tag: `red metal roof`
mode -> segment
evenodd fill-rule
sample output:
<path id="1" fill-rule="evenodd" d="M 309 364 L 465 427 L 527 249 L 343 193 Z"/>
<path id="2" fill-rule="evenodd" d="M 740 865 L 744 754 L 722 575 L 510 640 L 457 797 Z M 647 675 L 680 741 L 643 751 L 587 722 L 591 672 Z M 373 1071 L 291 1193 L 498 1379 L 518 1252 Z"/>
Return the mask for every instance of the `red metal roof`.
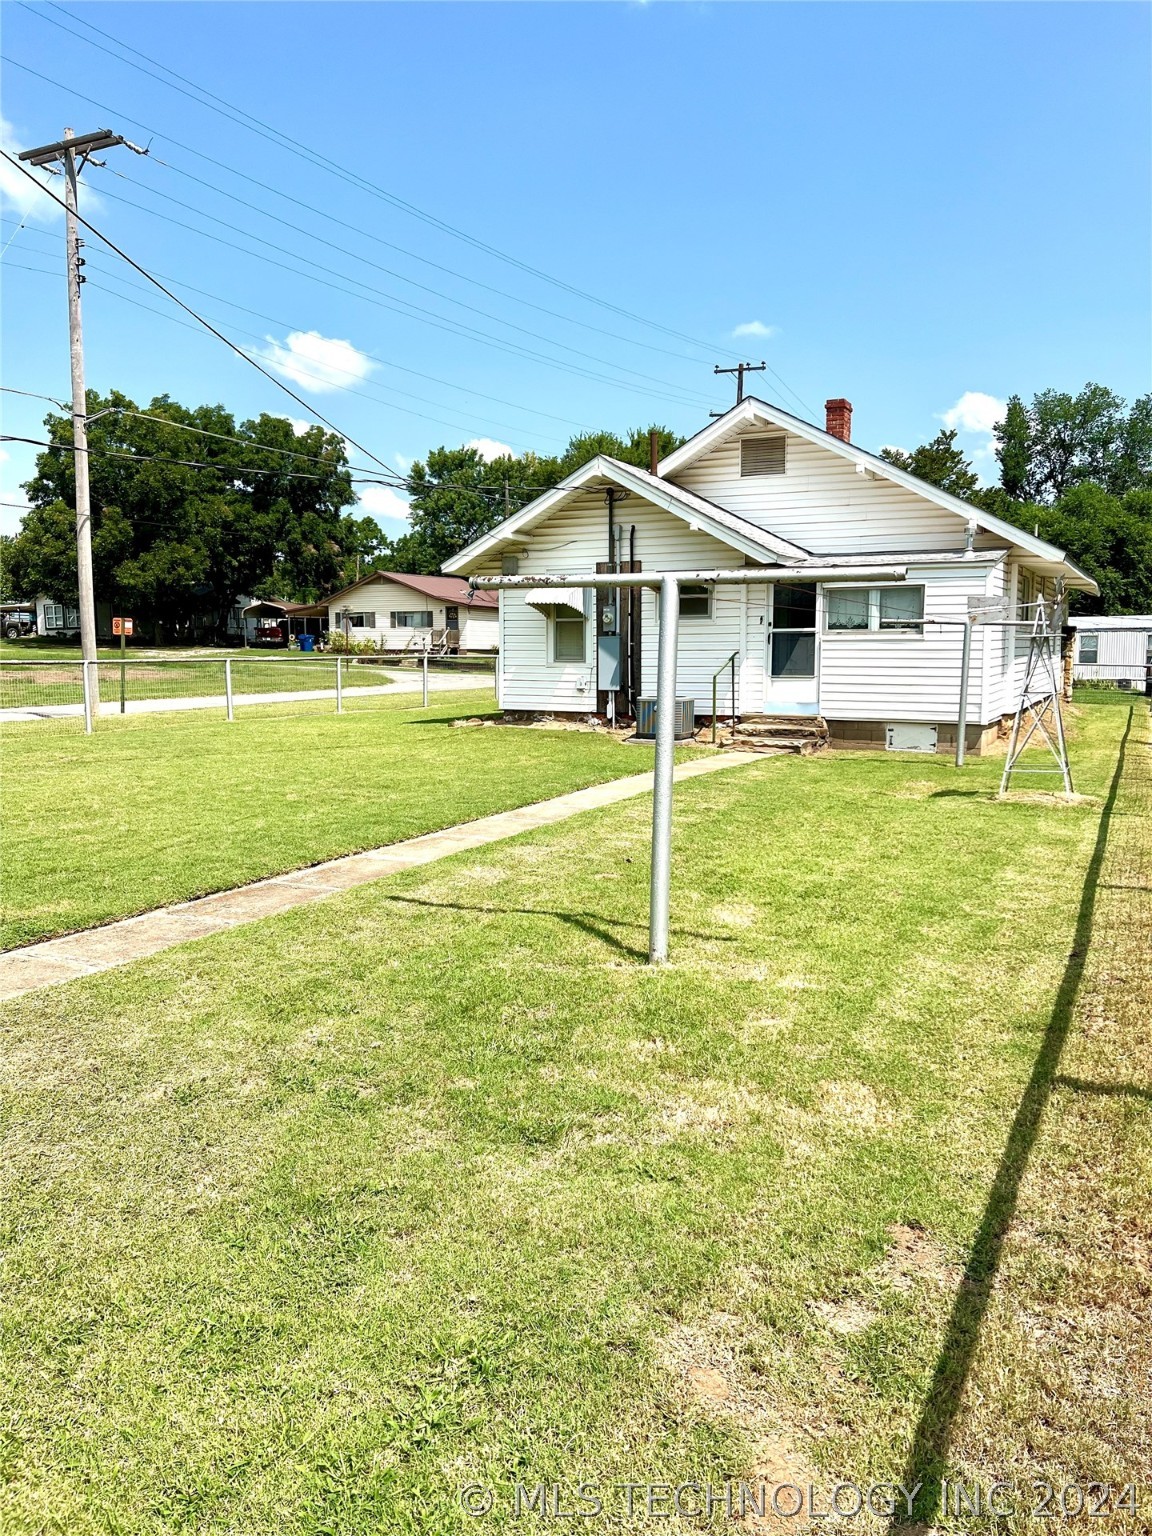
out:
<path id="1" fill-rule="evenodd" d="M 489 608 L 498 608 L 499 597 L 496 591 L 470 591 L 467 580 L 459 577 L 434 575 L 418 575 L 388 571 L 374 571 L 343 590 L 330 595 L 324 602 L 331 604 L 363 586 L 374 581 L 390 581 L 403 585 L 428 597 L 450 604 Z"/>

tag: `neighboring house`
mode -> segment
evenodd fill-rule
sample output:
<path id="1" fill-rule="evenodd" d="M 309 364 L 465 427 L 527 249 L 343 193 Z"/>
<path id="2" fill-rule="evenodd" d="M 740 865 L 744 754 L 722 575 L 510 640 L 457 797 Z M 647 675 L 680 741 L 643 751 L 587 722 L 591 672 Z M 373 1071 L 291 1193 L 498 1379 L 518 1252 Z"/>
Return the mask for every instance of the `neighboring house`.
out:
<path id="1" fill-rule="evenodd" d="M 463 651 L 493 651 L 497 648 L 499 607 L 496 593 L 471 592 L 467 582 L 459 577 L 414 575 L 392 572 L 375 572 L 326 599 L 329 629 L 349 633 L 353 638 L 373 640 L 380 648 L 391 651 L 423 647 L 435 643 Z"/>
<path id="2" fill-rule="evenodd" d="M 1152 671 L 1152 616 L 1076 617 L 1069 619 L 1069 627 L 1075 631 L 1075 649 L 1073 655 L 1073 676 L 1075 680 L 1110 682 L 1124 688 L 1143 688 Z"/>
<path id="3" fill-rule="evenodd" d="M 37 596 L 34 600 L 36 619 L 36 627 L 38 635 L 59 639 L 75 638 L 80 634 L 79 613 L 76 607 L 57 602 L 43 596 Z"/>
<path id="4" fill-rule="evenodd" d="M 891 725 L 898 743 L 942 750 L 955 745 L 964 622 L 970 606 L 1007 602 L 1014 617 L 1031 618 L 1038 598 L 1052 598 L 1057 584 L 1095 593 L 1095 583 L 1054 546 L 943 492 L 850 443 L 851 405 L 843 400 L 828 401 L 826 431 L 749 397 L 648 471 L 601 455 L 445 563 L 452 575 L 561 575 L 630 568 L 648 573 L 762 568 L 763 583 L 682 588 L 677 691 L 706 716 L 717 672 L 721 713 L 823 716 L 835 745 L 884 745 Z M 604 713 L 612 690 L 617 714 L 635 715 L 637 698 L 655 693 L 657 598 L 652 590 L 593 603 L 590 589 L 501 592 L 499 698 L 506 712 Z M 1028 650 L 1025 632 L 978 624 L 973 634 L 967 713 L 969 748 L 979 751 L 1014 711 Z M 833 579 L 806 578 L 805 568 L 833 570 Z M 725 663 L 734 655 L 735 698 Z"/>

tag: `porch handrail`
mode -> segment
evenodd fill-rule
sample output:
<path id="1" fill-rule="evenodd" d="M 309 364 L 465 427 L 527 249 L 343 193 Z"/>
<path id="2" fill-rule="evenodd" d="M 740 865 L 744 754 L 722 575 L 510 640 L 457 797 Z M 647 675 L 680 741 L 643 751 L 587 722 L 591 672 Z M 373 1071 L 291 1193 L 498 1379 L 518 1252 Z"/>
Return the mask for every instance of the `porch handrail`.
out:
<path id="1" fill-rule="evenodd" d="M 735 663 L 741 652 L 735 650 L 718 668 L 712 677 L 712 711 L 711 744 L 716 745 L 718 716 L 717 705 L 717 681 L 722 672 L 727 668 L 731 668 L 730 695 L 731 714 L 734 721 L 736 710 L 736 676 Z"/>

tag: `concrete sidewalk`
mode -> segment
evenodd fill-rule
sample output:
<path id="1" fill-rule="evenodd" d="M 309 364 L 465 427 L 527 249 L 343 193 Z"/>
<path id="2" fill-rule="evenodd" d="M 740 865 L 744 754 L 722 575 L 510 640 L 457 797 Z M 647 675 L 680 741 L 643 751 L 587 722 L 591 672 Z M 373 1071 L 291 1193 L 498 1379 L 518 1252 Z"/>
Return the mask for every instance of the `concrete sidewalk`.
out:
<path id="1" fill-rule="evenodd" d="M 125 715 L 137 715 L 191 710 L 216 709 L 225 711 L 225 699 L 222 692 L 214 695 L 126 701 Z M 420 694 L 423 688 L 420 673 L 382 673 L 391 680 L 387 684 L 359 686 L 345 683 L 343 691 L 345 705 L 358 698 L 390 694 Z M 233 701 L 237 710 L 245 706 L 299 701 L 330 700 L 335 708 L 335 684 L 328 688 L 260 693 L 235 693 Z M 82 717 L 83 704 L 62 704 L 1 709 L 0 723 L 19 723 L 41 719 Z M 492 674 L 476 673 L 448 676 L 442 673 L 429 673 L 429 693 L 485 688 L 492 690 Z M 118 703 L 104 700 L 100 717 L 111 717 L 120 714 Z"/>
<path id="2" fill-rule="evenodd" d="M 560 822 L 582 812 L 606 806 L 652 791 L 651 772 L 604 783 L 404 841 L 269 878 L 237 888 L 0 954 L 0 1001 L 136 961 L 173 946 L 330 897 L 363 884 L 526 832 Z M 763 760 L 765 754 L 725 753 L 675 767 L 675 782 Z"/>

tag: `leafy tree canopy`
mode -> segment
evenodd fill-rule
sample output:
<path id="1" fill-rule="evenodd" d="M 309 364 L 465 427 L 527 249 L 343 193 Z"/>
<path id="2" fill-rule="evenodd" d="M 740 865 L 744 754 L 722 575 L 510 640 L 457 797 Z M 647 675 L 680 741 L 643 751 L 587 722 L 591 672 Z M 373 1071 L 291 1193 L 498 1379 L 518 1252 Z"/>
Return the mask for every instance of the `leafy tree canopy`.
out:
<path id="1" fill-rule="evenodd" d="M 266 414 L 238 425 L 221 405 L 186 408 L 163 395 L 153 400 L 142 415 L 126 395 L 87 393 L 96 597 L 138 617 L 147 628 L 161 623 L 168 635 L 219 622 L 242 593 L 311 601 L 354 578 L 357 558 L 372 560 L 383 544 L 376 522 L 346 512 L 355 501 L 342 438 L 316 425 L 299 435 L 288 420 Z M 75 490 L 70 418 L 51 414 L 44 421 L 53 447 L 38 455 L 35 477 L 25 485 L 32 507 L 6 553 L 12 585 L 23 597 L 43 593 L 58 601 L 75 602 L 77 590 L 74 528 Z"/>
<path id="2" fill-rule="evenodd" d="M 880 456 L 897 467 L 960 498 L 968 498 L 978 489 L 979 481 L 964 453 L 955 446 L 956 430 L 941 430 L 932 441 L 909 452 L 890 447 L 882 448 Z"/>
<path id="3" fill-rule="evenodd" d="M 1052 504 L 1077 485 L 1091 481 L 1117 497 L 1131 490 L 1152 487 L 1152 393 L 1139 398 L 1129 410 L 1120 395 L 1098 384 L 1088 383 L 1076 395 L 1054 390 L 1041 391 L 1027 407 L 1017 394 L 1010 399 L 1004 421 L 995 427 L 1002 490 L 1017 500 Z"/>

